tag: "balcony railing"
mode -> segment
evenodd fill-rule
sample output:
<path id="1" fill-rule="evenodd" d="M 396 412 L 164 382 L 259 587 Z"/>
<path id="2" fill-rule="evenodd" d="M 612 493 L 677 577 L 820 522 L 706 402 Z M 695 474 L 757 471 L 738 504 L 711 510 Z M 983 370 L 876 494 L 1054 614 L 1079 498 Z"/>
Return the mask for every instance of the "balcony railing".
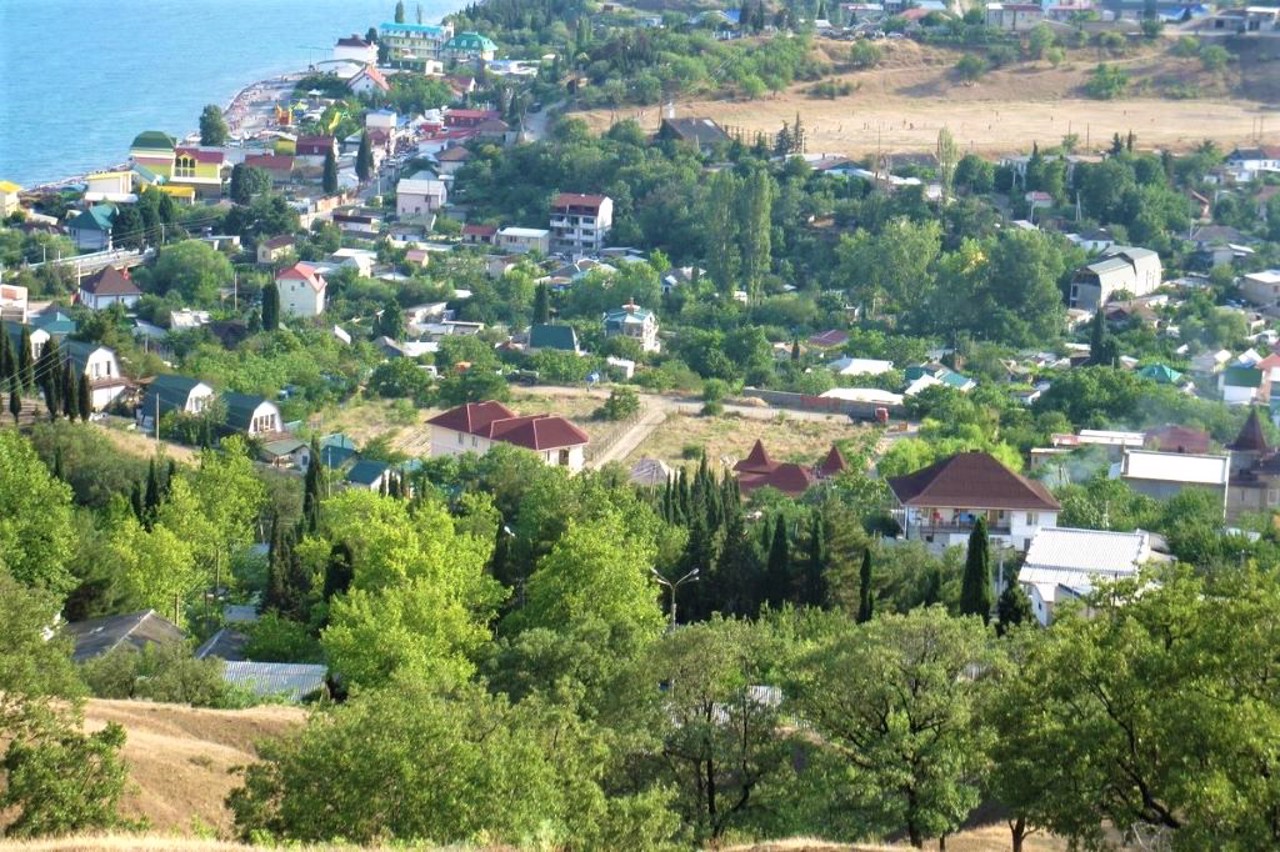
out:
<path id="1" fill-rule="evenodd" d="M 924 522 L 910 525 L 909 530 L 913 537 L 917 535 L 923 536 L 927 535 L 944 534 L 951 535 L 971 533 L 975 526 L 975 522 Z M 987 530 L 990 535 L 1010 535 L 1011 527 L 1007 524 L 994 524 L 988 523 Z"/>

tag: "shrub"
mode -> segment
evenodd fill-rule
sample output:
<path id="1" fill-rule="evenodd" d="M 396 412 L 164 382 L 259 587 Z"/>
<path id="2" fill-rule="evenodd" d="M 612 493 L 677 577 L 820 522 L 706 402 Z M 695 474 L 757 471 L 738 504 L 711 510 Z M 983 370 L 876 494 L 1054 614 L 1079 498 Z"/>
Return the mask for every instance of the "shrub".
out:
<path id="1" fill-rule="evenodd" d="M 1189 36 L 1183 36 L 1177 40 L 1170 50 L 1173 55 L 1182 58 L 1189 58 L 1197 56 L 1200 52 L 1200 44 L 1198 40 Z"/>
<path id="2" fill-rule="evenodd" d="M 248 706 L 254 701 L 247 692 L 233 687 L 223 679 L 223 662 L 217 658 L 196 659 L 189 647 L 179 644 L 148 646 L 141 650 L 118 649 L 84 664 L 80 674 L 95 697 L 113 699 L 142 699 L 161 702 L 187 704 L 198 707 L 232 708 Z"/>
<path id="3" fill-rule="evenodd" d="M 1128 74 L 1123 70 L 1101 62 L 1092 73 L 1084 88 L 1086 93 L 1092 98 L 1105 100 L 1114 99 L 1123 95 L 1128 85 Z"/>
<path id="4" fill-rule="evenodd" d="M 988 71 L 988 62 L 975 54 L 967 54 L 956 63 L 955 70 L 962 81 L 971 82 L 979 79 Z"/>
<path id="5" fill-rule="evenodd" d="M 639 413 L 640 409 L 640 402 L 637 394 L 633 389 L 625 387 L 617 387 L 612 390 L 609 397 L 601 407 L 594 412 L 593 416 L 597 419 L 613 421 L 625 420 Z"/>
<path id="6" fill-rule="evenodd" d="M 1221 71 L 1231 60 L 1232 56 L 1224 47 L 1215 44 L 1204 46 L 1199 52 L 1199 57 L 1204 69 L 1210 71 Z"/>
<path id="7" fill-rule="evenodd" d="M 681 454 L 681 458 L 685 460 L 699 460 L 705 457 L 705 447 L 700 444 L 687 444 L 682 447 Z"/>
<path id="8" fill-rule="evenodd" d="M 873 68 L 883 60 L 883 51 L 881 47 L 870 41 L 860 40 L 853 47 L 850 52 L 850 63 L 856 68 Z"/>

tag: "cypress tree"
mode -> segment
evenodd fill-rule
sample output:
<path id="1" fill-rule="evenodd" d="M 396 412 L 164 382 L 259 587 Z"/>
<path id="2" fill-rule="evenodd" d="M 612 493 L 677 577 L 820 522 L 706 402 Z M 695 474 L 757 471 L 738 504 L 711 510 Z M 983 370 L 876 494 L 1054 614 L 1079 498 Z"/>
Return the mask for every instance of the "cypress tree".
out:
<path id="1" fill-rule="evenodd" d="M 23 324 L 17 357 L 18 371 L 22 387 L 29 393 L 35 389 L 34 362 L 32 352 L 32 344 L 29 326 Z"/>
<path id="2" fill-rule="evenodd" d="M 320 446 L 317 439 L 313 438 L 310 450 L 310 457 L 304 481 L 303 516 L 306 530 L 311 533 L 316 533 L 319 523 L 320 491 L 323 469 Z"/>
<path id="3" fill-rule="evenodd" d="M 808 606 L 821 607 L 825 605 L 826 599 L 825 574 L 828 559 L 827 548 L 827 534 L 825 520 L 820 509 L 814 509 L 811 515 L 808 552 L 800 590 L 800 602 Z"/>
<path id="4" fill-rule="evenodd" d="M 88 422 L 92 414 L 93 409 L 92 402 L 92 389 L 90 379 L 86 376 L 81 376 L 77 384 L 78 414 L 82 422 Z"/>
<path id="5" fill-rule="evenodd" d="M 280 298 L 278 286 L 271 280 L 263 287 L 262 296 L 261 317 L 263 330 L 270 332 L 276 331 L 279 327 Z"/>
<path id="6" fill-rule="evenodd" d="M 355 163 L 356 175 L 361 182 L 366 182 L 371 178 L 374 165 L 370 138 L 367 129 L 362 133 Z"/>
<path id="7" fill-rule="evenodd" d="M 162 498 L 158 470 L 153 456 L 149 463 L 144 499 L 145 525 L 150 529 L 161 505 Z"/>
<path id="8" fill-rule="evenodd" d="M 870 621 L 874 613 L 874 600 L 871 586 L 872 582 L 872 557 L 870 547 L 864 553 L 860 571 L 859 606 L 857 617 L 857 623 L 863 623 Z"/>
<path id="9" fill-rule="evenodd" d="M 323 167 L 322 184 L 322 189 L 326 195 L 332 195 L 336 193 L 338 189 L 338 171 L 336 157 L 331 147 L 326 153 Z"/>
<path id="10" fill-rule="evenodd" d="M 68 420 L 74 420 L 78 412 L 79 398 L 79 392 L 76 374 L 72 367 L 72 362 L 68 360 L 64 362 L 61 378 L 61 390 L 60 397 L 62 413 Z"/>
<path id="11" fill-rule="evenodd" d="M 789 598 L 792 587 L 792 569 L 789 543 L 785 518 L 779 514 L 775 525 L 766 568 L 764 601 L 773 609 L 779 609 Z"/>
<path id="12" fill-rule="evenodd" d="M 177 473 L 176 461 L 172 458 L 168 459 L 166 475 L 163 490 L 163 495 L 166 500 L 169 496 Z"/>
<path id="13" fill-rule="evenodd" d="M 63 462 L 63 456 L 61 447 L 56 447 L 54 455 L 52 474 L 56 479 L 65 481 L 65 474 Z"/>
<path id="14" fill-rule="evenodd" d="M 51 420 L 57 417 L 60 408 L 60 400 L 62 385 L 62 368 L 61 359 L 56 340 L 50 339 L 43 351 L 35 370 L 40 388 L 44 396 L 45 401 Z"/>
<path id="15" fill-rule="evenodd" d="M 143 501 L 143 492 L 141 484 L 135 480 L 131 485 L 130 500 L 130 504 L 136 519 L 139 523 L 143 523 L 145 518 L 145 513 Z"/>
<path id="16" fill-rule="evenodd" d="M 533 322 L 536 324 L 544 324 L 548 323 L 550 319 L 549 288 L 545 283 L 541 283 L 536 286 L 533 308 Z"/>
<path id="17" fill-rule="evenodd" d="M 724 539 L 713 577 L 713 595 L 725 613 L 745 617 L 753 617 L 758 613 L 760 602 L 761 571 L 759 552 L 745 525 L 745 519 L 740 509 L 729 513 L 726 523 Z"/>
<path id="18" fill-rule="evenodd" d="M 22 404 L 19 386 L 19 381 L 18 376 L 14 375 L 9 377 L 9 410 L 14 420 L 15 426 L 18 424 L 22 408 Z"/>
<path id="19" fill-rule="evenodd" d="M 7 328 L 0 324 L 0 361 L 0 380 L 7 384 L 8 380 L 16 371 L 16 361 L 11 338 Z"/>
<path id="20" fill-rule="evenodd" d="M 970 536 L 960 596 L 960 615 L 980 615 L 985 622 L 989 621 L 994 601 L 991 586 L 990 557 L 989 544 L 985 519 L 980 516 Z"/>
<path id="21" fill-rule="evenodd" d="M 1019 582 L 1015 580 L 1009 583 L 1001 594 L 997 602 L 997 633 L 1002 636 L 1013 626 L 1031 622 L 1034 617 L 1031 600 Z"/>

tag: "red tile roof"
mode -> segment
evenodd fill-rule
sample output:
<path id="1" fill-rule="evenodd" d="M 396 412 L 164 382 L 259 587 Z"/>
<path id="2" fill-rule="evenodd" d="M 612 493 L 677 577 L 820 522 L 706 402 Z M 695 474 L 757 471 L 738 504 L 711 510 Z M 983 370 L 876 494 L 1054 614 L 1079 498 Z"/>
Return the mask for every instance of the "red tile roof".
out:
<path id="1" fill-rule="evenodd" d="M 453 408 L 427 420 L 427 423 L 470 434 L 478 434 L 495 420 L 506 419 L 516 417 L 515 413 L 495 400 L 475 403 L 469 403 Z"/>
<path id="2" fill-rule="evenodd" d="M 462 232 L 463 236 L 468 236 L 491 237 L 497 234 L 498 228 L 495 226 L 475 224 L 464 225 Z"/>
<path id="3" fill-rule="evenodd" d="M 1265 435 L 1262 428 L 1256 408 L 1253 408 L 1235 440 L 1226 449 L 1244 452 L 1256 452 L 1265 453 L 1269 448 Z"/>
<path id="4" fill-rule="evenodd" d="M 296 154 L 304 156 L 324 155 L 335 147 L 335 140 L 334 136 L 320 135 L 318 136 L 299 136 L 295 145 Z"/>
<path id="5" fill-rule="evenodd" d="M 579 207 L 593 209 L 598 209 L 608 197 L 601 195 L 592 195 L 572 193 L 561 193 L 553 199 L 551 207 L 556 208 Z"/>
<path id="6" fill-rule="evenodd" d="M 374 66 L 370 65 L 366 65 L 363 69 L 351 78 L 349 85 L 353 87 L 360 78 L 366 78 L 375 84 L 376 87 L 384 91 L 389 91 L 390 86 L 384 75 Z"/>
<path id="7" fill-rule="evenodd" d="M 932 507 L 966 507 L 990 509 L 1058 511 L 1061 506 L 1044 485 L 1014 473 L 986 452 L 964 452 L 952 456 L 911 474 L 887 479 L 889 487 L 902 505 Z"/>
<path id="8" fill-rule="evenodd" d="M 735 464 L 733 469 L 740 473 L 767 473 L 775 469 L 777 465 L 769 456 L 761 440 L 757 438 L 747 458 L 741 460 Z"/>
<path id="9" fill-rule="evenodd" d="M 821 348 L 832 348 L 845 345 L 849 340 L 849 335 L 847 331 L 836 329 L 832 329 L 809 337 L 809 343 L 814 346 Z"/>
<path id="10" fill-rule="evenodd" d="M 122 270 L 108 266 L 83 281 L 80 285 L 80 289 L 91 294 L 101 296 L 117 296 L 140 295 L 142 291 L 133 283 L 127 270 Z"/>
<path id="11" fill-rule="evenodd" d="M 224 155 L 222 151 L 211 151 L 193 147 L 180 147 L 175 150 L 176 157 L 189 157 L 200 163 L 207 163 L 222 164 L 224 161 Z"/>
<path id="12" fill-rule="evenodd" d="M 298 262 L 292 266 L 282 270 L 275 276 L 276 281 L 287 280 L 300 280 L 305 282 L 314 290 L 318 292 L 324 289 L 326 285 L 324 278 L 318 273 L 315 267 L 308 263 Z"/>

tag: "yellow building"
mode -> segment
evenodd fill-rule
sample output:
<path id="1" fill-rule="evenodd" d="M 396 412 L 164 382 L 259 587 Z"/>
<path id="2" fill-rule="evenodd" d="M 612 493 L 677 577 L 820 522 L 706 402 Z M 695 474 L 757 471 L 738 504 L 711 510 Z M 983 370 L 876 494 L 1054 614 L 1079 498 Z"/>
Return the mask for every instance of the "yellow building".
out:
<path id="1" fill-rule="evenodd" d="M 0 180 L 0 219 L 6 218 L 21 209 L 19 203 L 19 193 L 23 187 L 8 181 Z"/>
<path id="2" fill-rule="evenodd" d="M 178 146 L 173 138 L 159 131 L 146 131 L 135 137 L 130 149 L 130 157 L 135 166 L 140 166 L 162 179 L 166 185 L 160 189 L 179 198 L 188 194 L 200 197 L 216 197 L 222 194 L 222 174 L 225 158 L 222 151 L 189 146 Z M 186 188 L 187 192 L 178 193 L 179 188 Z"/>

